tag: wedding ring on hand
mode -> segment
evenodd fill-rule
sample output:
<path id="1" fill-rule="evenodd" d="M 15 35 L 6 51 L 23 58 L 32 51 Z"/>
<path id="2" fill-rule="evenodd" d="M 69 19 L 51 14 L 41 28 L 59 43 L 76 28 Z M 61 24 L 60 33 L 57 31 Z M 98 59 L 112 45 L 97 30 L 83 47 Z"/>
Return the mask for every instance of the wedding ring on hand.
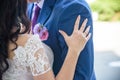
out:
<path id="1" fill-rule="evenodd" d="M 86 37 L 89 33 L 90 27 L 89 25 L 83 33 Z"/>
<path id="2" fill-rule="evenodd" d="M 83 31 L 84 36 L 87 36 L 88 33 L 84 32 Z"/>
<path id="3" fill-rule="evenodd" d="M 82 33 L 82 35 L 85 39 L 87 37 L 85 33 Z"/>

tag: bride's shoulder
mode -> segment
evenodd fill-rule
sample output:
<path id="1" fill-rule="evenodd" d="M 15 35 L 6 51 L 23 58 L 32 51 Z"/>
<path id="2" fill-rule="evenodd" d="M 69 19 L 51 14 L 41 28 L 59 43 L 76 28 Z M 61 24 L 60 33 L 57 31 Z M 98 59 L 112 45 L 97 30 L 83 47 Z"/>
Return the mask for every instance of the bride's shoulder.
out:
<path id="1" fill-rule="evenodd" d="M 39 35 L 35 34 L 37 35 L 27 34 L 23 34 L 19 36 L 18 42 L 19 44 L 24 46 L 30 44 L 38 44 L 36 43 L 40 44 L 41 42 L 40 37 L 39 39 Z"/>
<path id="2" fill-rule="evenodd" d="M 19 35 L 20 40 L 21 39 L 25 39 L 26 41 L 30 39 L 33 39 L 34 37 L 38 38 L 39 37 L 36 33 L 35 35 L 31 34 L 21 34 L 23 35 Z"/>

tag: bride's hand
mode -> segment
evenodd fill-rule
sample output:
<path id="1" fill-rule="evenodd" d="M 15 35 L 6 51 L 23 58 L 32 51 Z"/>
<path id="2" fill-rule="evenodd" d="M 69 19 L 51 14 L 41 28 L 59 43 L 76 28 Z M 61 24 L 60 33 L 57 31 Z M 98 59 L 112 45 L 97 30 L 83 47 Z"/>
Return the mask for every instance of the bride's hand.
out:
<path id="1" fill-rule="evenodd" d="M 85 21 L 83 22 L 81 28 L 80 26 L 80 30 L 79 27 L 80 17 L 79 15 L 75 23 L 73 33 L 69 36 L 63 31 L 60 30 L 59 32 L 62 34 L 67 44 L 68 48 L 69 49 L 70 49 L 75 52 L 78 53 L 79 56 L 79 54 L 84 48 L 87 42 L 90 38 L 91 37 L 91 33 L 89 33 L 90 27 L 89 25 L 86 30 L 85 27 L 87 23 L 87 19 L 83 20 Z"/>

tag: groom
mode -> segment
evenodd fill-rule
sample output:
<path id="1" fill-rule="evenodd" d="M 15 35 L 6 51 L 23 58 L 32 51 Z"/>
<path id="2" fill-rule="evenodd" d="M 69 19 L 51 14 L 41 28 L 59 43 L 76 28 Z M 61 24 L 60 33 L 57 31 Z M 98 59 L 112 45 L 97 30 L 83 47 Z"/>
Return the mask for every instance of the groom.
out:
<path id="1" fill-rule="evenodd" d="M 75 21 L 78 15 L 82 16 L 81 17 L 80 25 L 87 17 L 88 19 L 88 21 L 87 26 L 91 25 L 91 29 L 90 32 L 93 33 L 93 26 L 91 13 L 90 9 L 88 5 L 85 1 L 86 0 L 40 0 L 37 2 L 28 4 L 28 15 L 32 22 L 32 24 L 34 23 L 40 23 L 44 25 L 44 26 L 48 28 L 49 34 L 48 40 L 44 41 L 47 45 L 51 47 L 54 53 L 54 61 L 53 68 L 55 75 L 57 75 L 64 61 L 68 48 L 65 42 L 63 37 L 62 36 L 59 32 L 59 30 L 62 30 L 66 32 L 66 33 L 70 35 L 72 33 Z M 75 80 L 96 80 L 94 72 L 94 54 L 93 43 L 93 39 L 91 38 L 88 42 L 84 50 L 82 51 L 80 56 L 79 57 L 75 72 L 74 79 Z M 34 15 L 36 14 L 35 9 L 36 3 L 40 8 L 37 14 L 40 14 L 38 15 Z M 37 22 L 34 22 L 34 16 L 37 16 L 36 21 Z M 32 28 L 34 28 L 34 25 L 32 25 Z M 32 1 L 36 1 L 34 0 L 29 0 Z"/>

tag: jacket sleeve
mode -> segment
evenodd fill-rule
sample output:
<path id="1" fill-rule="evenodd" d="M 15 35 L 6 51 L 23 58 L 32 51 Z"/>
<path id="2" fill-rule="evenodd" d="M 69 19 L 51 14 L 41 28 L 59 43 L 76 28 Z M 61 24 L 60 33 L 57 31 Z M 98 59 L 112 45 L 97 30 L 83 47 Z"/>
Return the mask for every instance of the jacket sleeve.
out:
<path id="1" fill-rule="evenodd" d="M 71 35 L 74 27 L 74 24 L 78 15 L 82 16 L 81 17 L 80 23 L 80 27 L 82 23 L 87 17 L 88 21 L 86 28 L 87 27 L 90 25 L 91 26 L 90 33 L 92 33 L 92 36 L 86 45 L 83 51 L 82 51 L 80 56 L 79 57 L 78 62 L 76 68 L 74 80 L 90 80 L 91 77 L 93 73 L 94 69 L 93 64 L 94 66 L 94 56 L 93 41 L 93 25 L 91 13 L 90 9 L 87 3 L 84 3 L 84 4 L 81 2 L 73 2 L 71 5 L 71 3 L 65 6 L 62 10 L 61 14 L 59 18 L 58 24 L 57 27 L 58 25 L 58 30 L 62 30 L 66 32 L 69 35 Z M 58 37 L 61 49 L 62 49 L 61 58 L 62 56 L 62 60 L 63 62 L 67 53 L 68 48 L 66 44 L 62 35 L 61 36 L 59 32 L 58 35 Z"/>

